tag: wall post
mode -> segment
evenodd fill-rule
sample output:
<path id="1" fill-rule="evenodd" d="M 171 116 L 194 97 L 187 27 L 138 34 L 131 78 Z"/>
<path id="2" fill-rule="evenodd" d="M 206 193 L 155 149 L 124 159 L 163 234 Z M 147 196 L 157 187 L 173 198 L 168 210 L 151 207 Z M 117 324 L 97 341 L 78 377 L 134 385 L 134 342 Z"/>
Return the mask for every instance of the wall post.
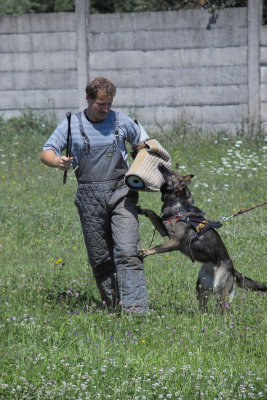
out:
<path id="1" fill-rule="evenodd" d="M 260 126 L 260 30 L 262 22 L 262 0 L 248 0 L 248 116 L 249 128 L 253 137 L 255 135 Z"/>
<path id="2" fill-rule="evenodd" d="M 79 110 L 84 109 L 86 104 L 85 95 L 85 88 L 88 81 L 88 58 L 87 37 L 87 33 L 88 21 L 90 6 L 90 0 L 75 0 L 76 33 L 77 43 L 77 71 L 78 93 L 78 103 Z"/>

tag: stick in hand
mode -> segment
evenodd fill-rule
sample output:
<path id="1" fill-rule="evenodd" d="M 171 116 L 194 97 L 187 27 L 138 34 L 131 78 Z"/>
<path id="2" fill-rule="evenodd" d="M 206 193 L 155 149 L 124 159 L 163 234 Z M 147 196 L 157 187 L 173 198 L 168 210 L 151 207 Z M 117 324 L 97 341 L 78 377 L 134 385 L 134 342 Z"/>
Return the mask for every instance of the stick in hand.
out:
<path id="1" fill-rule="evenodd" d="M 69 157 L 70 155 L 70 145 L 71 127 L 71 112 L 67 112 L 66 117 L 67 117 L 68 125 L 67 143 L 66 150 L 66 157 Z M 67 176 L 67 171 L 68 170 L 64 171 L 63 180 L 63 184 L 67 183 L 66 182 Z"/>

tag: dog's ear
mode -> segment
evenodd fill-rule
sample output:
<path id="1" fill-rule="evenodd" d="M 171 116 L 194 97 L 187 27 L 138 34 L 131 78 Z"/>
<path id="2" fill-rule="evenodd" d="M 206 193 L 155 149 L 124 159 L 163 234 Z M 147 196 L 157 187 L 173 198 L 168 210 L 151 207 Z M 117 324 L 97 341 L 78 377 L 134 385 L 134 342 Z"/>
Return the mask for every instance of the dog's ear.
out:
<path id="1" fill-rule="evenodd" d="M 183 180 L 187 181 L 191 181 L 191 179 L 195 176 L 193 174 L 189 174 L 185 176 L 184 175 Z"/>
<path id="2" fill-rule="evenodd" d="M 195 176 L 193 174 L 189 174 L 184 176 L 180 179 L 178 187 L 178 191 L 180 191 L 180 192 L 184 190 L 191 182 L 191 178 Z"/>

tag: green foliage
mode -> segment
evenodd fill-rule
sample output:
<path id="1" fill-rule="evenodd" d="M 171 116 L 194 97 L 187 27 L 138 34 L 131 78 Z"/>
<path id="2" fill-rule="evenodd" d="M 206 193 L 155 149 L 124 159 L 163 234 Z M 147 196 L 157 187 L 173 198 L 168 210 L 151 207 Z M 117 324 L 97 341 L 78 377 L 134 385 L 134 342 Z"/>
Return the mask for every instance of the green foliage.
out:
<path id="1" fill-rule="evenodd" d="M 15 0 L 0 0 L 0 15 L 11 14 L 21 14 L 29 12 L 29 10 L 31 6 L 31 1 L 29 0 L 22 0 L 19 2 L 18 2 Z"/>
<path id="2" fill-rule="evenodd" d="M 94 13 L 130 12 L 151 11 L 173 10 L 190 9 L 203 7 L 212 11 L 212 10 L 220 8 L 235 7 L 240 7 L 247 6 L 247 0 L 190 0 L 147 0 L 107 0 L 109 1 L 101 0 L 90 0 L 91 8 L 91 12 Z"/>
<path id="3" fill-rule="evenodd" d="M 73 11 L 74 11 L 75 7 L 75 0 L 55 0 L 54 3 L 54 11 L 56 12 Z"/>
<path id="4" fill-rule="evenodd" d="M 90 0 L 90 11 L 92 14 L 97 13 L 112 13 L 150 11 L 175 10 L 199 8 L 204 8 L 213 11 L 216 9 L 232 7 L 247 7 L 247 0 L 165 0 Z M 9 14 L 38 13 L 61 12 L 74 11 L 75 7 L 75 0 L 48 0 L 44 2 L 41 0 L 20 0 L 19 2 L 16 0 L 0 0 L 0 15 Z M 263 18 L 265 24 L 267 21 L 267 0 L 263 0 Z"/>
<path id="5" fill-rule="evenodd" d="M 90 0 L 90 12 L 93 14 L 98 13 L 102 14 L 103 13 L 114 13 L 114 1 L 112 0 Z M 128 4 L 128 0 L 126 0 L 127 5 Z"/>
<path id="6" fill-rule="evenodd" d="M 119 315 L 102 307 L 89 265 L 77 211 L 73 203 L 77 184 L 74 176 L 69 173 L 66 186 L 62 185 L 62 172 L 42 165 L 39 156 L 43 144 L 55 126 L 53 119 L 29 111 L 22 116 L 8 120 L 0 119 L 0 181 L 1 203 L 0 239 L 1 262 L 0 293 L 1 308 L 0 319 L 0 399 L 7 400 L 86 400 L 99 399 L 148 400 L 165 399 L 178 400 L 216 399 L 220 400 L 263 399 L 267 397 L 266 374 L 266 300 L 263 295 L 238 290 L 230 309 L 223 315 L 218 315 L 214 301 L 210 301 L 210 313 L 199 315 L 195 294 L 195 286 L 199 265 L 177 252 L 152 256 L 145 259 L 145 268 L 148 284 L 151 313 L 145 317 Z M 178 163 L 180 173 L 195 173 L 190 189 L 194 196 L 196 205 L 206 211 L 208 218 L 214 219 L 232 214 L 236 209 L 253 205 L 266 200 L 267 160 L 267 138 L 262 135 L 257 141 L 227 134 L 189 131 L 185 124 L 157 136 L 171 154 L 174 167 Z M 230 220 L 219 231 L 238 270 L 259 281 L 267 282 L 266 233 L 267 215 L 265 206 Z M 160 211 L 161 202 L 159 193 L 140 193 L 140 205 Z M 153 235 L 153 229 L 147 218 L 140 216 L 141 246 L 149 246 Z M 156 233 L 153 244 L 164 240 Z"/>
<path id="7" fill-rule="evenodd" d="M 0 15 L 9 14 L 39 13 L 61 12 L 68 11 L 74 11 L 74 6 L 75 0 L 46 0 L 45 2 L 42 0 L 19 0 L 21 1 L 13 0 L 0 0 Z"/>
<path id="8" fill-rule="evenodd" d="M 52 114 L 48 115 L 42 112 L 36 112 L 31 109 L 25 109 L 19 117 L 14 117 L 6 120 L 0 115 L 0 135 L 3 141 L 11 132 L 15 133 L 16 131 L 17 135 L 24 136 L 32 135 L 41 134 L 45 136 L 49 135 L 56 125 L 56 117 Z"/>
<path id="9" fill-rule="evenodd" d="M 129 12 L 150 11 L 171 10 L 175 10 L 197 8 L 203 7 L 212 10 L 216 8 L 234 7 L 247 5 L 247 0 L 190 0 L 137 0 L 90 0 L 91 13 L 108 13 Z M 53 12 L 74 11 L 75 0 L 48 0 L 44 2 L 41 0 L 20 0 L 19 2 L 15 0 L 1 0 L 0 7 L 0 14 L 13 14 L 32 13 Z"/>

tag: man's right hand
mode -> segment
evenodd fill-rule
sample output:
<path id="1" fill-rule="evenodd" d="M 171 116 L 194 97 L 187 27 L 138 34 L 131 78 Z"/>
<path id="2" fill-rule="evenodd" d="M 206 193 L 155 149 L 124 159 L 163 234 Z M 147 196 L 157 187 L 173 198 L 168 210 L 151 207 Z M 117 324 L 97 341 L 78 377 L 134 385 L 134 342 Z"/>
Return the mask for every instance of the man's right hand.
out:
<path id="1" fill-rule="evenodd" d="M 58 167 L 59 169 L 64 171 L 68 170 L 71 166 L 73 161 L 73 157 L 71 157 L 61 156 L 60 158 L 59 156 L 58 163 Z"/>

